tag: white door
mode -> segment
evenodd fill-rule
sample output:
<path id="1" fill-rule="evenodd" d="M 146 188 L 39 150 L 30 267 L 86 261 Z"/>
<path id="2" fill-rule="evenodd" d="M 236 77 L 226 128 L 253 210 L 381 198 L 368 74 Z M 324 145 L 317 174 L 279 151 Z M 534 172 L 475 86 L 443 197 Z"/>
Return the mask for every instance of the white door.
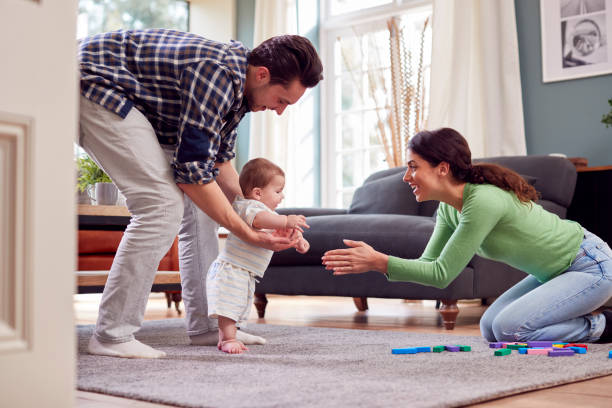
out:
<path id="1" fill-rule="evenodd" d="M 75 362 L 75 342 L 72 297 L 74 290 L 75 250 L 75 206 L 73 148 L 77 127 L 77 103 L 78 89 L 76 57 L 76 0 L 0 0 L 0 407 L 69 407 L 74 404 Z"/>

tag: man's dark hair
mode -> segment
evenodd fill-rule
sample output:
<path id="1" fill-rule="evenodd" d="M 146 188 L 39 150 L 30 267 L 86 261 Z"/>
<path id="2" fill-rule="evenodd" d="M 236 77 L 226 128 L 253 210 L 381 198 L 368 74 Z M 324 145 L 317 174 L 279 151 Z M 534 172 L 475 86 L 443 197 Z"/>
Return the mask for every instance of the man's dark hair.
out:
<path id="1" fill-rule="evenodd" d="M 264 66 L 270 71 L 270 85 L 279 84 L 286 86 L 295 79 L 299 80 L 302 86 L 309 88 L 316 86 L 323 77 L 322 73 L 323 69 L 320 59 L 313 45 L 307 38 L 297 35 L 283 35 L 270 38 L 259 45 L 250 52 L 248 59 L 248 64 L 254 66 Z"/>

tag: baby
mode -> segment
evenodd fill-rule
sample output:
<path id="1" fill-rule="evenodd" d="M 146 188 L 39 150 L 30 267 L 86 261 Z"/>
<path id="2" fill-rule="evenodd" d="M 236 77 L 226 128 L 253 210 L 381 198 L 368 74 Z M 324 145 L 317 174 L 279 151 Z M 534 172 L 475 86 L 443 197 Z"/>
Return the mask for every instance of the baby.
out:
<path id="1" fill-rule="evenodd" d="M 253 299 L 255 286 L 255 278 L 262 278 L 274 251 L 248 244 L 230 233 L 224 248 L 210 267 L 207 276 L 208 315 L 212 318 L 218 318 L 219 328 L 219 337 L 218 348 L 227 353 L 238 354 L 249 349 L 241 342 L 236 339 L 236 325 L 244 324 L 248 316 Z M 284 198 L 283 192 L 285 181 L 284 172 L 277 165 L 263 158 L 257 158 L 247 162 L 240 173 L 239 182 L 245 198 L 237 197 L 233 204 L 235 210 L 247 224 L 256 229 L 284 230 L 297 240 L 295 247 L 299 253 L 306 253 L 311 245 L 302 237 L 303 227 L 308 228 L 304 215 L 280 215 L 273 211 Z"/>

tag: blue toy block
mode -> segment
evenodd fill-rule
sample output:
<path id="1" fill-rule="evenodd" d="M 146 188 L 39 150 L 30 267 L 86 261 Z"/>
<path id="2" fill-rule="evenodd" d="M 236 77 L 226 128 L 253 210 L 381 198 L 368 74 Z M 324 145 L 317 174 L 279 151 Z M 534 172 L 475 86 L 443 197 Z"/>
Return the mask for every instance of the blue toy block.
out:
<path id="1" fill-rule="evenodd" d="M 431 347 L 416 347 L 418 353 L 427 352 L 431 352 Z"/>
<path id="2" fill-rule="evenodd" d="M 518 350 L 519 354 L 527 354 L 527 352 L 528 348 L 524 347 L 523 348 L 519 348 Z"/>
<path id="3" fill-rule="evenodd" d="M 396 349 L 392 349 L 392 354 L 416 354 L 418 353 L 417 348 L 394 348 Z"/>
<path id="4" fill-rule="evenodd" d="M 609 350 L 608 358 L 611 358 L 612 360 L 612 349 L 610 352 Z"/>
<path id="5" fill-rule="evenodd" d="M 570 347 L 566 348 L 569 349 L 573 350 L 576 354 L 586 354 L 587 350 L 585 348 L 581 347 Z"/>

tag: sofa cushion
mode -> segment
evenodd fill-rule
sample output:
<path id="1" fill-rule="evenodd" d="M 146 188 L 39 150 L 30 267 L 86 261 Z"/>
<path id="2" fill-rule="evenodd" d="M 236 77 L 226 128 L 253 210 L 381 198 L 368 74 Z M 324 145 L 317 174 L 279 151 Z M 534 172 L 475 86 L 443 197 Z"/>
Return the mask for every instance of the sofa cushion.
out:
<path id="1" fill-rule="evenodd" d="M 531 156 L 512 156 L 494 157 L 483 159 L 477 159 L 473 162 L 486 162 L 495 163 L 510 168 L 520 174 L 536 178 L 534 186 L 544 200 L 552 201 L 564 207 L 569 207 L 573 197 L 577 177 L 576 168 L 570 161 L 562 157 L 539 155 Z"/>
<path id="2" fill-rule="evenodd" d="M 321 265 L 321 256 L 328 250 L 345 247 L 342 239 L 349 239 L 357 241 L 364 241 L 374 247 L 390 255 L 406 258 L 418 258 L 422 253 L 433 231 L 434 221 L 432 217 L 427 217 L 403 215 L 348 214 L 344 215 L 316 216 L 307 218 L 310 229 L 305 230 L 304 236 L 309 242 L 311 246 L 309 252 L 302 255 L 291 249 L 275 253 L 269 265 Z"/>
<path id="3" fill-rule="evenodd" d="M 429 216 L 433 216 L 440 202 L 437 201 L 426 201 L 421 203 L 417 202 L 409 185 L 403 181 L 403 176 L 406 170 L 405 166 L 377 172 L 368 177 L 362 186 L 355 191 L 351 204 L 348 210 L 348 214 L 396 214 Z M 534 185 L 537 181 L 537 177 L 521 174 L 521 175 L 529 184 Z"/>
<path id="4" fill-rule="evenodd" d="M 440 203 L 436 201 L 429 201 L 421 203 L 417 202 L 410 186 L 402 180 L 407 167 L 398 167 L 396 168 L 384 170 L 373 174 L 367 178 L 363 185 L 356 190 L 349 208 L 349 214 L 400 214 L 409 215 L 432 216 Z"/>

